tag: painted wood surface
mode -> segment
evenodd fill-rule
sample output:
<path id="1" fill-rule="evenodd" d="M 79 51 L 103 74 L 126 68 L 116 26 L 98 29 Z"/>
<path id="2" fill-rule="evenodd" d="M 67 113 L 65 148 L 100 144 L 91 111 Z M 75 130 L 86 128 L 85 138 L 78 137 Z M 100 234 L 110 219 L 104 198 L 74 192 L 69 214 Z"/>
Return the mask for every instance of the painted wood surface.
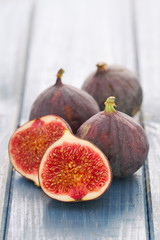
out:
<path id="1" fill-rule="evenodd" d="M 55 77 L 57 70 L 61 67 L 65 68 L 64 82 L 79 87 L 81 86 L 84 79 L 91 71 L 95 69 L 95 64 L 100 61 L 106 61 L 110 64 L 115 63 L 123 65 L 133 70 L 136 70 L 136 60 L 132 13 L 132 6 L 128 0 L 77 1 L 69 0 L 49 1 L 41 0 L 36 2 L 32 26 L 32 33 L 25 79 L 26 79 L 22 111 L 20 114 L 22 123 L 28 120 L 30 108 L 35 99 L 41 91 L 55 82 Z M 31 182 L 21 177 L 18 173 L 13 172 L 12 183 L 5 236 L 5 239 L 48 239 L 68 239 L 80 239 L 135 240 L 142 240 L 148 239 L 148 230 L 146 210 L 145 183 L 141 168 L 134 176 L 121 180 L 114 180 L 112 185 L 108 192 L 100 199 L 92 202 L 69 204 L 55 201 L 44 195 L 44 193 Z"/>
<path id="2" fill-rule="evenodd" d="M 9 193 L 10 186 L 12 174 L 12 169 L 8 157 L 8 144 L 10 137 L 14 130 L 17 126 L 19 110 L 20 110 L 22 95 L 24 66 L 26 51 L 26 42 L 28 31 L 28 18 L 30 10 L 30 6 L 29 1 L 22 2 L 14 0 L 15 1 L 0 1 L 0 239 L 2 239 L 5 230 L 5 226 L 7 214 Z"/>
<path id="3" fill-rule="evenodd" d="M 136 13 L 137 23 L 137 37 L 139 48 L 139 55 L 140 73 L 143 86 L 144 94 L 144 103 L 143 105 L 144 119 L 147 133 L 149 138 L 150 148 L 148 159 L 148 165 L 150 182 L 150 186 L 148 186 L 148 195 L 150 207 L 149 217 L 151 228 L 151 239 L 160 240 L 160 190 L 159 186 L 160 178 L 160 29 L 159 25 L 160 19 L 160 2 L 155 0 L 151 1 L 137 1 L 136 2 L 137 15 Z"/>

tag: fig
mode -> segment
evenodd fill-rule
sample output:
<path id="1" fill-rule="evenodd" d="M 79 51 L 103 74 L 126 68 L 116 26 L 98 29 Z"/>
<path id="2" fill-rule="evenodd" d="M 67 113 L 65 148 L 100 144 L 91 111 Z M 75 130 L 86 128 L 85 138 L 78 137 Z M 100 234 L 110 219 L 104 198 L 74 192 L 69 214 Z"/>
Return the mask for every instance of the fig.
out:
<path id="1" fill-rule="evenodd" d="M 140 109 L 142 101 L 143 94 L 142 93 L 142 89 L 137 77 L 133 72 L 121 66 L 116 65 L 112 65 L 110 66 L 105 63 L 101 63 L 97 64 L 97 71 L 91 74 L 85 81 L 82 87 L 82 89 L 86 91 L 94 97 L 98 104 L 102 112 L 104 109 L 104 103 L 106 99 L 110 96 L 115 96 L 116 100 L 117 110 L 125 113 L 131 116 L 134 116 Z M 126 100 L 127 97 L 127 102 Z"/>
<path id="2" fill-rule="evenodd" d="M 57 200 L 66 202 L 85 201 L 91 200 L 95 199 L 99 197 L 108 189 L 111 182 L 112 176 L 110 165 L 107 158 L 96 146 L 89 142 L 78 138 L 72 134 L 69 130 L 66 129 L 63 136 L 56 142 L 51 145 L 47 150 L 43 156 L 39 169 L 39 179 L 40 185 L 43 191 L 50 197 Z"/>
<path id="3" fill-rule="evenodd" d="M 33 181 L 39 187 L 38 173 L 40 162 L 44 153 L 49 146 L 60 138 L 63 134 L 65 129 L 68 128 L 70 129 L 69 125 L 65 121 L 59 117 L 51 115 L 48 115 L 35 120 L 29 121 L 17 129 L 12 136 L 9 143 L 9 152 L 10 160 L 14 168 L 23 176 Z"/>
<path id="4" fill-rule="evenodd" d="M 86 92 L 84 91 L 68 85 L 63 84 L 61 80 L 62 74 L 64 73 L 63 69 L 60 69 L 57 75 L 57 80 L 55 84 L 44 91 L 38 97 L 33 104 L 30 115 L 30 120 L 35 119 L 33 118 L 38 118 L 45 115 L 52 114 L 59 116 L 66 120 L 72 129 L 73 132 L 75 133 L 82 123 L 98 112 L 100 111 L 99 107 L 97 103 L 93 97 Z"/>
<path id="5" fill-rule="evenodd" d="M 147 156 L 149 148 L 148 140 L 144 130 L 141 126 L 136 120 L 124 113 L 115 110 L 115 97 L 110 96 L 105 103 L 105 110 L 100 112 L 93 116 L 89 119 L 78 129 L 77 134 L 80 138 L 90 141 L 100 148 L 109 159 L 112 170 L 113 176 L 119 177 L 123 177 L 131 175 L 139 169 L 143 164 Z"/>

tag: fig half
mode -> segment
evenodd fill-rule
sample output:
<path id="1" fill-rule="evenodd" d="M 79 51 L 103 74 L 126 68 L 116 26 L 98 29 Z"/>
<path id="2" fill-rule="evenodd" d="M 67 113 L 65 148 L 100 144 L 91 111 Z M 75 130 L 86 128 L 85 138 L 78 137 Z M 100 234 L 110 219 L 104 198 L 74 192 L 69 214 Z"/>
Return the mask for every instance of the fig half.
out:
<path id="1" fill-rule="evenodd" d="M 68 128 L 70 129 L 69 125 L 65 121 L 59 117 L 50 115 L 44 117 L 30 121 L 18 128 L 12 136 L 9 143 L 9 152 L 10 160 L 14 168 L 23 176 L 33 181 L 39 187 L 38 173 L 40 162 L 44 153 L 49 146 L 60 138 L 63 134 L 65 129 Z"/>
<path id="2" fill-rule="evenodd" d="M 38 97 L 33 104 L 32 107 L 30 115 L 30 120 L 35 119 L 33 118 L 38 118 L 45 115 L 52 114 L 62 117 L 70 126 L 73 132 L 74 133 L 75 133 L 82 123 L 98 112 L 100 111 L 98 104 L 92 96 L 86 92 L 69 85 L 63 84 L 61 79 L 64 72 L 63 69 L 60 69 L 57 74 L 57 79 L 56 84 L 52 86 L 43 91 Z"/>
<path id="3" fill-rule="evenodd" d="M 149 148 L 148 138 L 147 137 L 144 130 L 138 122 L 131 117 L 124 113 L 115 110 L 115 97 L 110 96 L 105 103 L 105 110 L 95 115 L 89 119 L 78 129 L 77 134 L 80 138 L 90 141 L 100 148 L 108 158 L 110 162 L 113 174 L 113 176 L 119 177 L 123 177 L 131 175 L 139 169 L 143 164 L 147 156 Z"/>
<path id="4" fill-rule="evenodd" d="M 98 198 L 107 190 L 111 182 L 112 175 L 110 166 L 107 158 L 96 146 L 89 142 L 78 138 L 73 135 L 69 130 L 65 130 L 64 135 L 56 142 L 49 147 L 45 153 L 42 159 L 39 169 L 39 179 L 40 185 L 43 191 L 50 197 L 57 200 L 66 202 L 81 201 L 86 201 Z"/>
<path id="5" fill-rule="evenodd" d="M 97 71 L 93 72 L 90 76 L 88 76 L 84 83 L 82 87 L 82 89 L 86 91 L 95 98 L 102 112 L 104 109 L 104 103 L 107 98 L 111 96 L 115 96 L 116 100 L 117 110 L 125 113 L 129 115 L 130 116 L 134 116 L 140 109 L 142 101 L 143 96 L 142 91 L 142 89 L 137 77 L 133 72 L 121 66 L 115 65 L 108 65 L 105 63 L 101 63 L 97 64 Z M 126 100 L 127 97 L 127 102 Z"/>

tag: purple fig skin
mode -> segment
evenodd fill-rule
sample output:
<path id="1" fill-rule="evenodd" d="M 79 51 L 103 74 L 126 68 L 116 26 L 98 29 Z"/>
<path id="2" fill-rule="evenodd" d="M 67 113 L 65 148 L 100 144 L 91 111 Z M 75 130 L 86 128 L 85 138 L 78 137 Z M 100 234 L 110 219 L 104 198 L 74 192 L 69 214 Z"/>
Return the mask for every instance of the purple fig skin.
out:
<path id="1" fill-rule="evenodd" d="M 143 129 L 134 119 L 127 115 L 121 112 L 117 111 L 113 113 L 109 113 L 102 111 L 93 116 L 84 123 L 82 125 L 77 132 L 77 136 L 83 139 L 90 141 L 100 148 L 104 153 L 107 157 L 111 165 L 113 176 L 118 177 L 125 177 L 131 175 L 139 169 L 143 164 L 147 156 L 149 148 L 149 145 L 147 137 Z"/>
<path id="2" fill-rule="evenodd" d="M 97 64 L 98 68 L 98 70 L 90 75 L 85 81 L 82 87 L 83 91 L 84 90 L 94 97 L 98 104 L 101 110 L 101 112 L 104 108 L 104 103 L 106 99 L 110 96 L 115 96 L 116 100 L 117 110 L 125 113 L 129 115 L 130 116 L 134 116 L 140 109 L 142 102 L 143 95 L 141 86 L 136 75 L 131 71 L 123 67 L 116 65 L 106 66 L 106 64 Z M 127 97 L 127 101 L 125 100 Z"/>
<path id="3" fill-rule="evenodd" d="M 56 84 L 43 91 L 35 101 L 32 106 L 30 116 L 30 120 L 41 117 L 46 115 L 51 114 L 59 116 L 65 120 L 70 126 L 73 132 L 74 133 L 75 133 L 82 123 L 83 123 L 92 116 L 100 111 L 99 107 L 97 103 L 93 97 L 86 92 L 84 91 L 68 85 L 66 85 L 61 82 L 61 78 L 58 76 Z"/>

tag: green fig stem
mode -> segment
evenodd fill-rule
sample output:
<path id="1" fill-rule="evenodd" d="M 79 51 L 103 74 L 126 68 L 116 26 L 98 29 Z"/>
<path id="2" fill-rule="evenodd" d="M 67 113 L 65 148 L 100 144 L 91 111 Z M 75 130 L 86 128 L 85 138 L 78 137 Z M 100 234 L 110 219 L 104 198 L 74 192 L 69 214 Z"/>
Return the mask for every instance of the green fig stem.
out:
<path id="1" fill-rule="evenodd" d="M 111 97 L 108 97 L 104 104 L 105 104 L 105 112 L 108 113 L 114 113 L 116 111 L 114 107 L 116 107 L 115 102 L 115 97 L 113 96 L 109 96 Z"/>
<path id="2" fill-rule="evenodd" d="M 61 85 L 62 83 L 61 78 L 64 72 L 64 70 L 62 69 L 60 69 L 57 74 L 57 76 L 56 74 L 57 78 L 56 85 Z"/>
<path id="3" fill-rule="evenodd" d="M 107 64 L 103 62 L 102 62 L 100 63 L 99 63 L 96 65 L 98 69 L 96 70 L 99 72 L 107 70 Z"/>

